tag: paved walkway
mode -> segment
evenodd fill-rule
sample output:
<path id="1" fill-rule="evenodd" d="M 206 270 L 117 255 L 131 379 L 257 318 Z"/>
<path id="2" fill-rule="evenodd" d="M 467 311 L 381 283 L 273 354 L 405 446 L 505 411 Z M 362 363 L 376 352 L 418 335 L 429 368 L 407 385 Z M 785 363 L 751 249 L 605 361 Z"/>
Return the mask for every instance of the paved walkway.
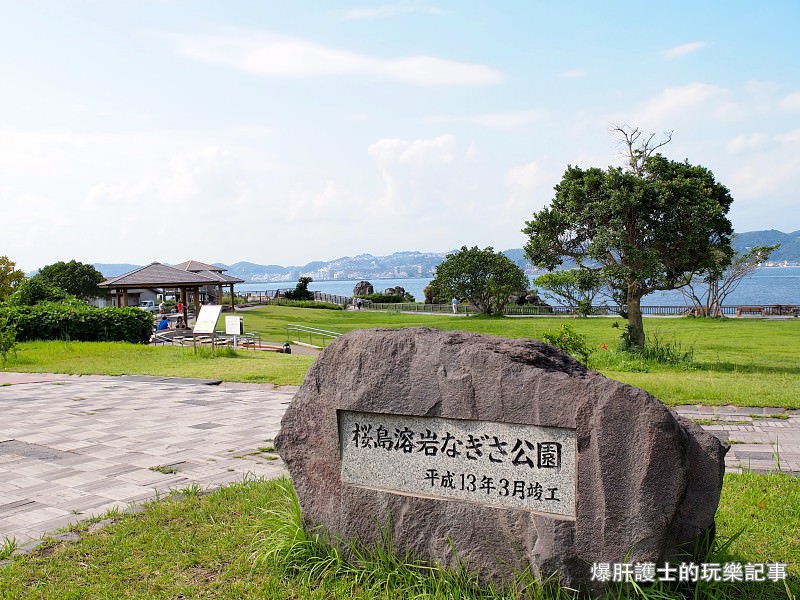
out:
<path id="1" fill-rule="evenodd" d="M 0 373 L 0 544 L 6 536 L 23 544 L 65 526 L 116 507 L 123 508 L 164 492 L 195 484 L 208 489 L 242 480 L 248 474 L 272 478 L 284 472 L 283 463 L 271 452 L 261 451 L 278 432 L 282 415 L 296 388 L 276 389 L 266 385 L 242 384 L 210 385 L 208 381 L 147 377 L 115 377 Z M 681 407 L 681 414 L 712 423 L 704 427 L 733 444 L 725 462 L 728 470 L 800 472 L 800 412 L 777 409 Z M 776 413 L 788 418 L 769 418 Z"/>
<path id="2" fill-rule="evenodd" d="M 123 508 L 161 493 L 195 484 L 207 489 L 242 480 L 248 474 L 273 478 L 283 472 L 282 461 L 274 454 L 259 451 L 278 433 L 281 417 L 295 390 L 276 390 L 264 385 L 209 385 L 201 381 L 173 380 L 162 378 L 114 378 L 0 373 L 0 544 L 6 536 L 22 543 L 93 515 L 99 515 L 115 507 Z"/>

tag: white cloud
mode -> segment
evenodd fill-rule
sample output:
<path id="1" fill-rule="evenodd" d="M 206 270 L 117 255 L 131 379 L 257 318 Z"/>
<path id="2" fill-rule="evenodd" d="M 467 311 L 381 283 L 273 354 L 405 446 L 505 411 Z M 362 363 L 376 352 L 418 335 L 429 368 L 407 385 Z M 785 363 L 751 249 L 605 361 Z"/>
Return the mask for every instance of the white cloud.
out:
<path id="1" fill-rule="evenodd" d="M 537 109 L 532 110 L 500 113 L 492 113 L 464 116 L 437 116 L 427 117 L 424 121 L 434 123 L 464 123 L 493 128 L 510 128 L 526 126 L 540 121 L 544 118 L 545 112 Z"/>
<path id="2" fill-rule="evenodd" d="M 758 152 L 745 155 L 742 161 L 735 164 L 730 175 L 731 188 L 736 198 L 742 197 L 749 203 L 762 202 L 768 198 L 771 204 L 776 205 L 781 203 L 780 196 L 784 197 L 783 203 L 793 211 L 796 200 L 785 191 L 800 188 L 800 128 L 769 137 L 761 135 L 757 138 L 760 143 L 757 147 Z"/>
<path id="3" fill-rule="evenodd" d="M 800 111 L 800 91 L 796 91 L 787 95 L 781 100 L 780 105 L 782 109 L 793 112 Z"/>
<path id="4" fill-rule="evenodd" d="M 565 79 L 574 79 L 581 78 L 585 77 L 589 75 L 589 71 L 584 69 L 570 69 L 572 70 L 567 70 L 560 73 L 558 77 Z"/>
<path id="5" fill-rule="evenodd" d="M 727 90 L 717 85 L 707 84 L 696 82 L 684 86 L 667 88 L 640 107 L 633 122 L 646 127 L 660 126 L 665 123 L 669 124 L 679 118 L 684 119 L 705 114 L 716 109 L 716 116 L 724 116 L 724 106 L 720 107 L 720 102 L 724 101 L 728 94 Z"/>
<path id="6" fill-rule="evenodd" d="M 376 199 L 363 208 L 370 218 L 390 227 L 401 227 L 418 233 L 435 223 L 449 220 L 445 213 L 458 204 L 463 212 L 466 182 L 469 178 L 469 170 L 464 159 L 464 150 L 459 148 L 453 135 L 441 135 L 434 138 L 409 140 L 396 138 L 379 140 L 370 146 L 368 152 L 375 162 L 383 182 L 383 190 Z"/>
<path id="7" fill-rule="evenodd" d="M 435 138 L 415 140 L 391 139 L 381 139 L 370 146 L 368 152 L 380 164 L 401 163 L 422 165 L 441 164 L 452 162 L 454 158 L 455 137 L 451 135 L 441 135 Z"/>
<path id="8" fill-rule="evenodd" d="M 270 197 L 267 182 L 279 171 L 262 151 L 209 135 L 176 131 L 106 133 L 49 131 L 0 131 L 0 171 L 11 173 L 0 192 L 3 220 L 17 224 L 4 235 L 4 242 L 31 262 L 24 267 L 32 269 L 65 257 L 90 262 L 127 262 L 157 260 L 179 260 L 198 242 L 213 240 L 214 230 L 236 233 L 254 228 L 255 220 L 241 220 L 237 215 L 253 213 L 266 220 L 286 209 L 282 204 L 265 205 L 262 199 Z"/>
<path id="9" fill-rule="evenodd" d="M 540 164 L 535 161 L 530 163 L 512 168 L 507 171 L 505 179 L 506 184 L 509 188 L 529 191 L 547 182 L 547 176 Z"/>
<path id="10" fill-rule="evenodd" d="M 361 7 L 348 10 L 345 14 L 345 19 L 370 19 L 389 18 L 407 14 L 419 13 L 433 15 L 441 15 L 446 13 L 442 10 L 433 6 L 410 2 L 403 2 L 401 3 L 389 4 L 372 7 Z"/>
<path id="11" fill-rule="evenodd" d="M 341 226 L 352 226 L 361 212 L 359 208 L 360 204 L 351 189 L 347 186 L 336 181 L 328 179 L 324 184 L 323 190 L 318 192 L 305 190 L 296 191 L 291 195 L 288 207 L 287 218 L 289 222 L 300 224 L 304 229 L 309 223 L 320 224 L 330 227 L 335 224 Z"/>
<path id="12" fill-rule="evenodd" d="M 761 133 L 754 133 L 748 136 L 743 134 L 739 135 L 732 139 L 727 143 L 726 148 L 730 153 L 735 153 L 747 150 L 752 150 L 761 148 L 768 142 L 768 135 Z"/>
<path id="13" fill-rule="evenodd" d="M 505 184 L 509 193 L 502 210 L 502 220 L 509 222 L 524 223 L 525 219 L 529 219 L 531 215 L 549 203 L 553 194 L 552 189 L 557 179 L 541 162 L 533 161 L 529 163 L 513 167 L 508 170 L 505 175 Z"/>
<path id="14" fill-rule="evenodd" d="M 377 58 L 345 50 L 327 47 L 304 39 L 276 34 L 252 32 L 238 32 L 216 35 L 162 33 L 155 34 L 169 41 L 181 55 L 208 63 L 228 67 L 263 76 L 285 78 L 329 77 L 342 76 L 366 76 L 413 85 L 432 86 L 464 85 L 471 86 L 492 85 L 503 81 L 503 73 L 485 65 L 459 62 L 428 56 L 413 56 L 391 59 Z"/>
<path id="15" fill-rule="evenodd" d="M 691 42 L 668 49 L 662 52 L 662 56 L 666 59 L 680 58 L 694 53 L 709 46 L 709 42 L 698 41 L 700 42 Z"/>

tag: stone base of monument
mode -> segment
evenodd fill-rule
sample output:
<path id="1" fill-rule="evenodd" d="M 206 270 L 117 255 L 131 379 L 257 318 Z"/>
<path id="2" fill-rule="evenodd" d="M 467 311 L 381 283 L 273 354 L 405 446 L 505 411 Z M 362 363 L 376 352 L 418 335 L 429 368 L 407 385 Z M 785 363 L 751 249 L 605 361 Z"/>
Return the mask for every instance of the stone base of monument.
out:
<path id="1" fill-rule="evenodd" d="M 276 446 L 289 469 L 307 525 L 324 529 L 344 546 L 355 538 L 367 545 L 379 543 L 388 525 L 394 551 L 448 568 L 463 563 L 489 581 L 508 582 L 518 573 L 530 570 L 539 578 L 556 577 L 570 587 L 591 587 L 590 570 L 593 563 L 682 561 L 692 558 L 712 541 L 727 448 L 692 422 L 677 416 L 647 392 L 606 378 L 543 342 L 419 328 L 398 330 L 359 330 L 338 338 L 317 359 L 286 412 Z"/>

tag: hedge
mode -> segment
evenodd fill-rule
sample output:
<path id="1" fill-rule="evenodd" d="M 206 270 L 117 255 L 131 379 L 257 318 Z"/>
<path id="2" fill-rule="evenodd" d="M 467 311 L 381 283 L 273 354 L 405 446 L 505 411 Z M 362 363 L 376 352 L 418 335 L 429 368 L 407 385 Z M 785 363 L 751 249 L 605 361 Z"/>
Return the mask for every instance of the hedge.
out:
<path id="1" fill-rule="evenodd" d="M 134 307 L 119 308 L 111 307 L 98 308 L 87 304 L 44 302 L 31 306 L 13 306 L 6 304 L 0 304 L 0 318 L 5 317 L 9 325 L 14 327 L 17 341 L 49 340 L 100 341 L 123 341 L 133 343 L 147 343 L 150 339 L 153 329 L 153 319 L 150 313 Z"/>
<path id="2" fill-rule="evenodd" d="M 317 309 L 338 310 L 343 310 L 342 306 L 334 303 L 310 300 L 300 300 L 278 299 L 270 300 L 271 305 L 287 306 L 292 307 Z"/>
<path id="3" fill-rule="evenodd" d="M 373 293 L 373 294 L 361 296 L 362 299 L 374 302 L 375 303 L 399 303 L 414 302 L 413 297 L 409 300 L 406 296 L 393 294 Z"/>

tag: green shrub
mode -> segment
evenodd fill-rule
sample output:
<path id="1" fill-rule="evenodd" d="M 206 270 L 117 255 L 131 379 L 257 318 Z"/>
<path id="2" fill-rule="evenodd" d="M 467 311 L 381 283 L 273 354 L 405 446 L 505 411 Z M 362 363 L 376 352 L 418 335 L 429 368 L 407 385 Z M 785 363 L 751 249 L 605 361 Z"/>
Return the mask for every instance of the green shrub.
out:
<path id="1" fill-rule="evenodd" d="M 680 366 L 690 368 L 694 365 L 694 353 L 692 347 L 685 351 L 679 341 L 666 341 L 660 338 L 657 333 L 648 336 L 644 347 L 640 348 L 631 342 L 629 326 L 627 326 L 621 336 L 619 350 L 625 352 L 639 356 L 647 362 L 664 365 Z"/>
<path id="2" fill-rule="evenodd" d="M 0 356 L 4 364 L 6 362 L 8 353 L 15 350 L 16 342 L 16 331 L 13 324 L 9 324 L 7 318 L 0 318 Z"/>
<path id="3" fill-rule="evenodd" d="M 367 300 L 376 303 L 394 303 L 413 302 L 414 300 L 412 295 L 410 300 L 406 299 L 409 294 L 405 296 L 401 295 L 378 293 L 374 293 L 369 295 L 360 296 L 363 300 Z"/>
<path id="4" fill-rule="evenodd" d="M 342 306 L 334 303 L 309 300 L 299 300 L 278 299 L 270 301 L 270 304 L 274 305 L 295 307 L 302 308 L 322 309 L 333 310 L 343 310 Z"/>
<path id="5" fill-rule="evenodd" d="M 41 302 L 49 301 L 54 302 L 65 300 L 69 295 L 57 286 L 50 285 L 42 279 L 37 277 L 33 277 L 25 279 L 18 284 L 11 295 L 8 299 L 9 304 L 21 306 L 31 306 Z"/>
<path id="6" fill-rule="evenodd" d="M 310 277 L 300 277 L 294 291 L 286 291 L 284 294 L 286 298 L 290 300 L 301 301 L 314 300 L 314 293 L 308 290 L 308 285 L 314 280 Z"/>
<path id="7" fill-rule="evenodd" d="M 546 342 L 562 350 L 584 364 L 588 363 L 589 355 L 593 352 L 593 348 L 587 344 L 585 335 L 576 332 L 570 324 L 565 323 L 556 331 L 549 330 L 543 334 L 542 339 Z"/>
<path id="8" fill-rule="evenodd" d="M 47 340 L 106 341 L 123 341 L 133 343 L 147 343 L 152 333 L 153 325 L 152 316 L 147 312 L 134 307 L 118 308 L 111 307 L 99 308 L 75 300 L 60 303 L 52 302 L 44 302 L 31 306 L 0 306 L 0 319 L 4 319 L 15 328 L 17 341 Z"/>
<path id="9" fill-rule="evenodd" d="M 231 293 L 224 293 L 220 301 L 222 305 L 231 306 Z M 236 295 L 235 298 L 235 302 L 236 306 L 242 305 L 246 303 L 246 299 L 244 297 Z"/>

